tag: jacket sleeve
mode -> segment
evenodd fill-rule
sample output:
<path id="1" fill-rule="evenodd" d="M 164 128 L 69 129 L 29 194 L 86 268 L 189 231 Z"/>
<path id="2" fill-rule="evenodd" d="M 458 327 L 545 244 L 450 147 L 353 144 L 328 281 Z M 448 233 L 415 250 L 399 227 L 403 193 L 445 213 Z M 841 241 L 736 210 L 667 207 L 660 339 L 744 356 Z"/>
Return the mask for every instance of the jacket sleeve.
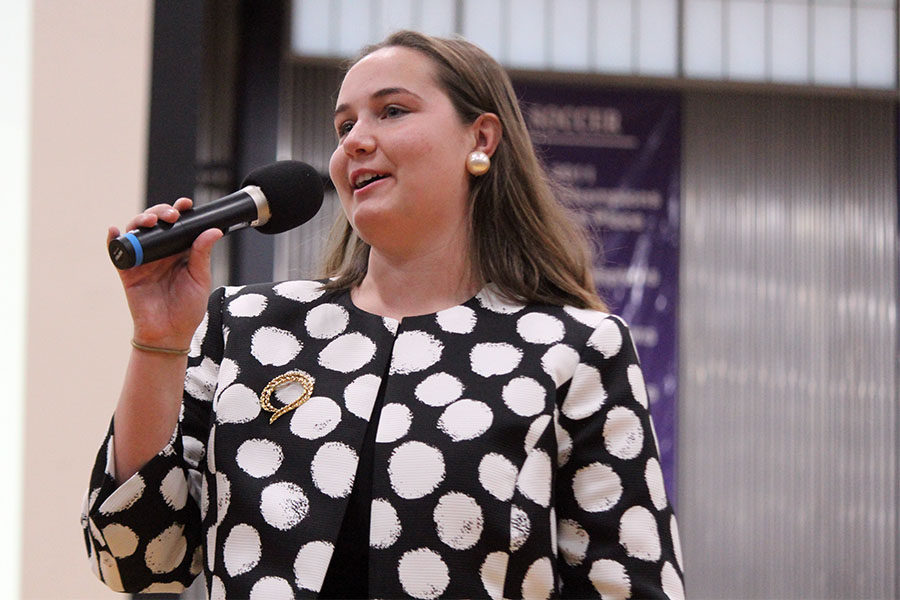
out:
<path id="1" fill-rule="evenodd" d="M 684 598 L 680 545 L 674 513 L 666 495 L 642 372 L 628 328 L 619 318 L 611 316 L 603 320 L 595 330 L 580 353 L 580 361 L 564 395 L 557 414 L 558 470 L 555 486 L 557 515 L 558 570 L 563 598 Z"/>
<path id="2" fill-rule="evenodd" d="M 97 456 L 81 516 L 87 550 L 93 572 L 111 589 L 121 592 L 177 592 L 188 586 L 203 569 L 202 519 L 206 516 L 208 501 L 204 474 L 206 470 L 206 446 L 210 430 L 211 408 L 217 382 L 223 349 L 221 310 L 223 292 L 220 288 L 211 296 L 207 312 L 192 341 L 185 383 L 185 389 L 179 422 L 169 443 L 133 476 L 121 483 L 116 482 L 112 423 Z"/>

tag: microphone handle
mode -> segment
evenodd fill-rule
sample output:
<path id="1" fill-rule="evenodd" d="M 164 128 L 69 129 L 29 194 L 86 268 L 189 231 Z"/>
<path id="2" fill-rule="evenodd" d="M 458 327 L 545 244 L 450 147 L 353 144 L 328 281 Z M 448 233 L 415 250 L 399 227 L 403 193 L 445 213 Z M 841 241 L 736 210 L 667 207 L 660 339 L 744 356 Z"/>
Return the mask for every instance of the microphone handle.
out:
<path id="1" fill-rule="evenodd" d="M 111 241 L 108 246 L 109 255 L 114 265 L 119 269 L 126 269 L 180 253 L 188 249 L 201 233 L 212 228 L 217 228 L 226 233 L 242 228 L 258 220 L 258 211 L 257 201 L 245 188 L 201 207 L 184 211 L 175 223 L 159 221 L 157 225 L 150 228 L 142 227 L 124 234 Z"/>

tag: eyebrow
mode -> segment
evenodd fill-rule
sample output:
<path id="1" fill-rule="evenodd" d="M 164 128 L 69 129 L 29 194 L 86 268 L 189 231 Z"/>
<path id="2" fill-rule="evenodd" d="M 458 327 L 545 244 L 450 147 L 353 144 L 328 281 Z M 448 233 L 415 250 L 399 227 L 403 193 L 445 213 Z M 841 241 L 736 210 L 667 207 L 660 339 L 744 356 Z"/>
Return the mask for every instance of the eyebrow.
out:
<path id="1" fill-rule="evenodd" d="M 373 93 L 370 98 L 375 99 L 397 94 L 408 94 L 416 98 L 421 100 L 421 97 L 408 89 L 401 87 L 390 87 L 386 88 L 383 88 Z M 349 109 L 349 105 L 345 103 L 337 106 L 334 112 L 335 117 L 336 115 Z"/>

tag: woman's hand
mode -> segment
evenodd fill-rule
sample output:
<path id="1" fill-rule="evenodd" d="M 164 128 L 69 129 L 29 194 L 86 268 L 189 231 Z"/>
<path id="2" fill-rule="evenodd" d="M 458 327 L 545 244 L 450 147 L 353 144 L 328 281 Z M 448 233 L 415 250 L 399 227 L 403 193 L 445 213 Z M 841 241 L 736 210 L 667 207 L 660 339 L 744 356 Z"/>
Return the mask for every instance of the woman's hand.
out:
<path id="1" fill-rule="evenodd" d="M 204 232 L 195 240 L 190 250 L 175 256 L 169 257 L 130 269 L 118 271 L 124 289 L 134 325 L 134 341 L 149 346 L 177 349 L 188 348 L 194 331 L 203 318 L 211 281 L 210 256 L 213 244 L 224 235 L 221 230 L 213 229 Z M 127 225 L 126 232 L 141 227 L 154 227 L 160 220 L 170 223 L 177 221 L 183 211 L 191 208 L 193 202 L 188 198 L 179 198 L 173 205 L 157 204 L 138 215 Z M 117 228 L 109 227 L 107 243 L 121 234 Z"/>

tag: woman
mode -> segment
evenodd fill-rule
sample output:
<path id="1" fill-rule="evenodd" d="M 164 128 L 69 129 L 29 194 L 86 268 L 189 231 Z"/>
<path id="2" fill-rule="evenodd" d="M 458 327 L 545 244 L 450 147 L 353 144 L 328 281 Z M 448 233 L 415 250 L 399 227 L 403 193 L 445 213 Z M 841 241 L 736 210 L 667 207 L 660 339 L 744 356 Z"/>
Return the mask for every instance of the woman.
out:
<path id="1" fill-rule="evenodd" d="M 202 310 L 209 279 L 209 250 L 221 234 L 210 230 L 199 237 L 187 257 L 170 259 L 121 273 L 134 321 L 134 350 L 109 437 L 96 462 L 83 520 L 93 563 L 108 586 L 122 590 L 176 591 L 204 570 L 211 598 L 374 597 L 682 597 L 677 527 L 663 487 L 642 377 L 626 325 L 605 313 L 593 290 L 585 247 L 554 198 L 533 151 L 508 78 L 496 62 L 470 43 L 400 32 L 364 52 L 341 83 L 334 120 L 338 143 L 329 166 L 345 214 L 323 283 L 296 281 L 216 290 Z M 136 218 L 129 227 L 173 221 L 191 202 L 181 198 L 172 206 L 155 206 Z"/>

